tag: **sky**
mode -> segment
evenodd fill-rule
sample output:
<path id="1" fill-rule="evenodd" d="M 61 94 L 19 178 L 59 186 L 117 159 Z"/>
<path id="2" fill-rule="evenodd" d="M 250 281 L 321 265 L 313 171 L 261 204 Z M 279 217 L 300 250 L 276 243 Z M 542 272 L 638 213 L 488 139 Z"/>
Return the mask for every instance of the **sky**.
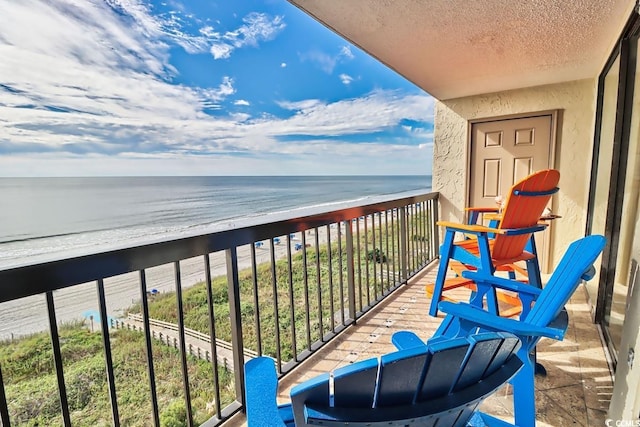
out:
<path id="1" fill-rule="evenodd" d="M 431 174 L 434 98 L 284 0 L 0 0 L 0 176 L 254 175 L 340 175 Z"/>

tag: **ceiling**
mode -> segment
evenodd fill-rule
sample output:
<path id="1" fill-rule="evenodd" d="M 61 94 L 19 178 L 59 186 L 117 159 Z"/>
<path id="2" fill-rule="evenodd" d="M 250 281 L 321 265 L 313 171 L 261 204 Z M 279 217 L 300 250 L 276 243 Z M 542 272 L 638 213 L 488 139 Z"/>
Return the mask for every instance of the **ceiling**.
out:
<path id="1" fill-rule="evenodd" d="M 288 0 L 292 3 L 355 45 L 359 47 L 435 97 L 442 100 L 472 95 L 595 77 L 599 74 L 635 5 L 633 0 L 368 0 Z"/>

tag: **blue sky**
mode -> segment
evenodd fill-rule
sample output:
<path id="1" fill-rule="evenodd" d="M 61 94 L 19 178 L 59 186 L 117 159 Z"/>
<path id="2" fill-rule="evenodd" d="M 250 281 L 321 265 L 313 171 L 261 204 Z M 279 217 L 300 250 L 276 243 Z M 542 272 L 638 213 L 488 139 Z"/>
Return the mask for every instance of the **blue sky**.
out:
<path id="1" fill-rule="evenodd" d="M 431 174 L 434 99 L 284 0 L 201 1 L 75 0 L 1 0 L 0 9 L 0 176 L 212 175 L 399 174 Z"/>

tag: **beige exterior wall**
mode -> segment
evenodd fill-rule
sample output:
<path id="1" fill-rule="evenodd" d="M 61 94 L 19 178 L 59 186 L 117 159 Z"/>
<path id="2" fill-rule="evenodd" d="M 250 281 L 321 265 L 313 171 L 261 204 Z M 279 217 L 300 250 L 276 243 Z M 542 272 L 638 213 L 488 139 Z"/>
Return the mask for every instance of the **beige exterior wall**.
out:
<path id="1" fill-rule="evenodd" d="M 435 116 L 433 176 L 432 189 L 440 192 L 441 220 L 458 221 L 464 220 L 463 210 L 467 201 L 469 142 L 469 121 L 504 116 L 554 110 L 559 110 L 557 127 L 558 131 L 555 150 L 555 167 L 561 172 L 560 189 L 553 202 L 553 211 L 564 218 L 558 220 L 551 237 L 550 265 L 554 266 L 570 243 L 584 235 L 586 217 L 592 153 L 596 98 L 596 79 L 589 79 L 565 83 L 449 100 L 437 102 Z"/>

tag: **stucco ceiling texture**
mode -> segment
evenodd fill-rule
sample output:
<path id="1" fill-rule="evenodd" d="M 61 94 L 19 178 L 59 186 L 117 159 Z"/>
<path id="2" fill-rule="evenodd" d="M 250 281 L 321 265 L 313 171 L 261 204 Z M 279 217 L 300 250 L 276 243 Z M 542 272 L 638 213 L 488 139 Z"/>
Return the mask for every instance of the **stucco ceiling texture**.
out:
<path id="1" fill-rule="evenodd" d="M 635 5 L 635 1 L 626 0 L 401 0 L 289 0 L 295 5 L 437 98 L 442 100 L 478 94 L 597 77 Z"/>

